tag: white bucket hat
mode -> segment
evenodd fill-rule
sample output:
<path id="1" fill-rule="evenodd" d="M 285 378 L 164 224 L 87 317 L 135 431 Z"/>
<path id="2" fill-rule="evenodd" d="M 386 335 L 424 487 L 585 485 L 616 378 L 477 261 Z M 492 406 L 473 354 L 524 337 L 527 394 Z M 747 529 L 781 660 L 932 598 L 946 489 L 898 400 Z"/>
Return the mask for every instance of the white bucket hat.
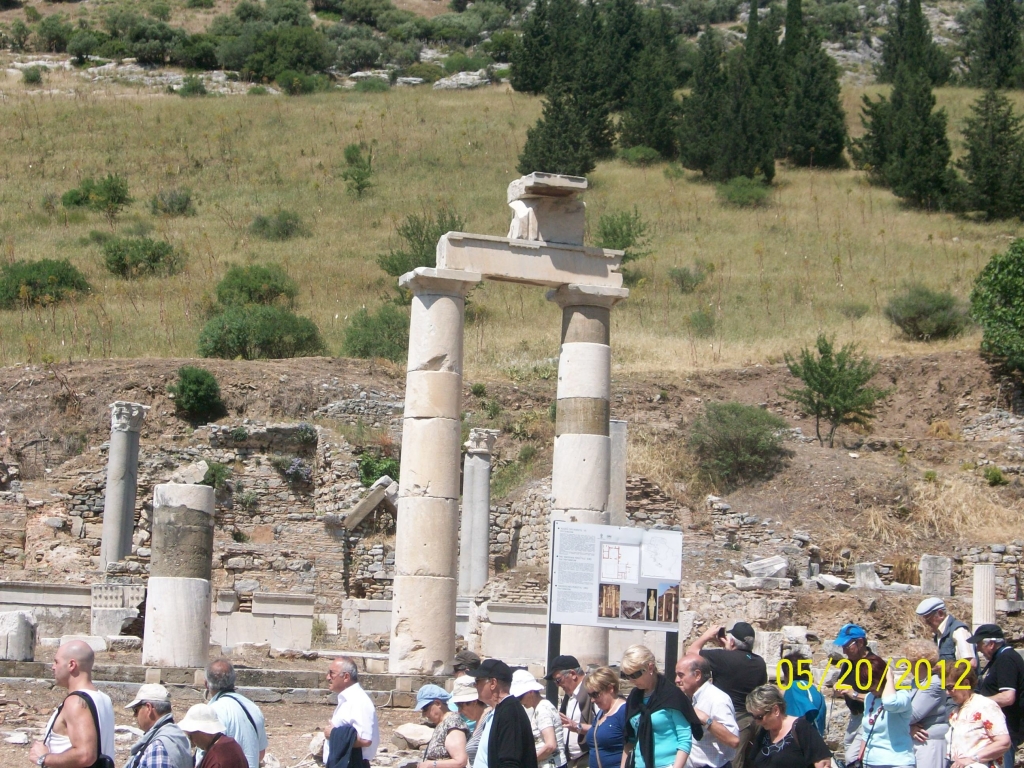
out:
<path id="1" fill-rule="evenodd" d="M 475 679 L 467 675 L 454 679 L 451 700 L 454 704 L 462 703 L 476 702 L 479 698 L 475 683 Z"/>
<path id="2" fill-rule="evenodd" d="M 168 691 L 163 685 L 157 684 L 144 684 L 139 689 L 133 701 L 126 705 L 126 709 L 131 710 L 145 702 L 170 702 L 170 697 Z"/>
<path id="3" fill-rule="evenodd" d="M 196 704 L 189 709 L 184 719 L 177 724 L 181 730 L 187 733 L 193 733 L 198 732 L 213 735 L 224 733 L 224 727 L 219 719 L 215 710 L 209 704 Z"/>
<path id="4" fill-rule="evenodd" d="M 516 670 L 513 675 L 510 691 L 511 695 L 517 697 L 521 696 L 531 691 L 543 691 L 545 687 L 536 680 L 533 674 L 526 670 Z"/>

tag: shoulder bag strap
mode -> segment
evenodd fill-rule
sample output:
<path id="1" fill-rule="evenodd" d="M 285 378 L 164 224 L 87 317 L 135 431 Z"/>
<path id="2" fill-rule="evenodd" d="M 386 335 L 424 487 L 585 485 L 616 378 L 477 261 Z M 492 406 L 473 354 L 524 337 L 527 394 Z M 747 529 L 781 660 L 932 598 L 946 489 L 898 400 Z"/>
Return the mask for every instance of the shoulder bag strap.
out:
<path id="1" fill-rule="evenodd" d="M 97 754 L 94 762 L 98 762 L 103 754 L 102 747 L 102 735 L 97 710 L 91 696 L 83 691 L 76 691 L 68 695 L 77 696 L 85 700 L 93 719 L 97 736 Z"/>
<path id="2" fill-rule="evenodd" d="M 235 702 L 242 710 L 256 734 L 257 742 L 259 741 L 259 731 L 253 718 L 246 707 L 237 697 L 233 696 L 229 693 L 222 693 L 220 698 L 227 698 Z"/>

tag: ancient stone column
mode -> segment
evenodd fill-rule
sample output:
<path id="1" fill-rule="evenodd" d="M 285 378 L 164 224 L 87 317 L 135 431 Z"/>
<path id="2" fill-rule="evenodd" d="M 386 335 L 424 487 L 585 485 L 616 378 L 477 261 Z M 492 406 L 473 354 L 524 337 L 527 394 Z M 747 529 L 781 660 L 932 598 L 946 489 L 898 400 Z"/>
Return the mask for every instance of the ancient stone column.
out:
<path id="1" fill-rule="evenodd" d="M 627 422 L 622 420 L 609 420 L 609 427 L 611 442 L 610 481 L 610 487 L 608 508 L 610 524 L 616 526 L 627 526 L 629 522 L 626 511 L 627 453 L 627 443 L 628 439 Z"/>
<path id="2" fill-rule="evenodd" d="M 479 274 L 453 270 L 419 268 L 400 277 L 400 285 L 413 293 L 401 456 L 389 664 L 390 673 L 450 674 L 455 650 L 455 627 L 459 522 L 462 364 L 465 294 L 481 280 Z"/>
<path id="3" fill-rule="evenodd" d="M 991 564 L 979 564 L 974 565 L 972 601 L 972 628 L 977 629 L 979 625 L 995 623 L 995 566 Z"/>
<path id="4" fill-rule="evenodd" d="M 463 473 L 463 488 L 459 559 L 459 594 L 465 596 L 474 595 L 484 586 L 488 577 L 489 548 L 491 455 L 498 431 L 475 428 L 470 430 L 469 440 L 464 444 L 466 451 Z"/>
<path id="5" fill-rule="evenodd" d="M 149 406 L 123 401 L 117 401 L 109 406 L 112 410 L 111 436 L 109 444 L 100 562 L 100 567 L 104 572 L 108 564 L 119 561 L 131 553 L 136 497 L 140 430 Z"/>
<path id="6" fill-rule="evenodd" d="M 611 462 L 611 439 L 609 435 L 610 363 L 610 309 L 628 296 L 628 290 L 620 288 L 602 288 L 580 285 L 566 285 L 548 293 L 548 297 L 562 308 L 563 317 L 556 398 L 557 404 L 552 479 L 553 519 L 592 524 L 608 524 Z M 608 664 L 608 631 L 590 627 L 563 627 L 562 646 L 578 658 L 582 664 Z"/>
<path id="7" fill-rule="evenodd" d="M 178 484 L 161 484 L 154 489 L 150 576 L 148 586 L 142 660 L 143 665 L 167 667 L 204 667 L 208 660 L 211 614 L 211 582 L 215 504 L 214 489 L 204 485 Z"/>

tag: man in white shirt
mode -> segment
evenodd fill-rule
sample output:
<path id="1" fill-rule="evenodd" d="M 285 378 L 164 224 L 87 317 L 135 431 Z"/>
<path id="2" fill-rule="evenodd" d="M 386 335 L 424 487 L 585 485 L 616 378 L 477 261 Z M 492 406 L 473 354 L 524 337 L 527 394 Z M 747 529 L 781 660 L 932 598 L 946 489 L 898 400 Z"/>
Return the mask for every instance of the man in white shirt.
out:
<path id="1" fill-rule="evenodd" d="M 939 659 L 947 661 L 947 668 L 952 670 L 957 660 L 964 659 L 977 668 L 978 664 L 977 651 L 974 645 L 970 643 L 971 629 L 964 623 L 947 613 L 946 606 L 942 599 L 935 597 L 923 599 L 915 611 L 922 621 L 933 633 L 933 638 L 936 642 Z"/>
<path id="2" fill-rule="evenodd" d="M 235 691 L 236 675 L 234 667 L 229 660 L 221 658 L 213 661 L 206 667 L 205 674 L 208 703 L 216 713 L 224 728 L 223 733 L 234 739 L 245 753 L 249 768 L 258 768 L 265 755 L 268 745 L 264 717 L 258 705 Z M 203 750 L 198 750 L 197 755 L 197 764 L 202 758 Z"/>
<path id="3" fill-rule="evenodd" d="M 328 688 L 337 695 L 338 703 L 329 724 L 323 728 L 326 739 L 324 746 L 323 758 L 325 766 L 328 760 L 330 735 L 333 728 L 344 725 L 350 725 L 356 732 L 355 746 L 361 748 L 364 764 L 367 768 L 376 755 L 380 739 L 379 725 L 375 705 L 359 683 L 357 666 L 350 657 L 338 657 L 331 662 L 327 675 Z"/>
<path id="4" fill-rule="evenodd" d="M 554 681 L 563 691 L 559 708 L 563 727 L 570 732 L 566 737 L 567 759 L 568 768 L 588 768 L 589 760 L 589 750 L 580 724 L 589 725 L 593 717 L 593 704 L 583 684 L 585 674 L 576 657 L 569 655 L 560 655 L 553 660 L 551 669 L 545 679 Z"/>
<path id="5" fill-rule="evenodd" d="M 734 704 L 731 697 L 716 687 L 711 680 L 712 669 L 708 660 L 700 655 L 685 655 L 675 666 L 675 683 L 690 699 L 696 714 L 704 726 L 703 739 L 693 741 L 688 763 L 695 768 L 730 768 L 740 742 L 740 730 L 736 720 Z"/>

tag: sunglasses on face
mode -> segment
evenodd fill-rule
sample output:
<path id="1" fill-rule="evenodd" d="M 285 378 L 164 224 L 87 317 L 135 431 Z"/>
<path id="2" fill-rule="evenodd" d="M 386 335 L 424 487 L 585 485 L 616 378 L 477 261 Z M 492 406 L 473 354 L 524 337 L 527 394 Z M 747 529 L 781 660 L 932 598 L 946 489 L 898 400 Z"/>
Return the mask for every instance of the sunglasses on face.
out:
<path id="1" fill-rule="evenodd" d="M 630 680 L 635 680 L 642 676 L 646 670 L 643 668 L 642 668 L 630 673 L 623 673 L 622 676 Z"/>
<path id="2" fill-rule="evenodd" d="M 771 714 L 771 711 L 759 714 L 752 714 L 752 719 L 756 722 L 763 722 L 764 718 Z"/>
<path id="3" fill-rule="evenodd" d="M 586 690 L 589 697 L 594 698 L 602 693 L 600 691 Z"/>

